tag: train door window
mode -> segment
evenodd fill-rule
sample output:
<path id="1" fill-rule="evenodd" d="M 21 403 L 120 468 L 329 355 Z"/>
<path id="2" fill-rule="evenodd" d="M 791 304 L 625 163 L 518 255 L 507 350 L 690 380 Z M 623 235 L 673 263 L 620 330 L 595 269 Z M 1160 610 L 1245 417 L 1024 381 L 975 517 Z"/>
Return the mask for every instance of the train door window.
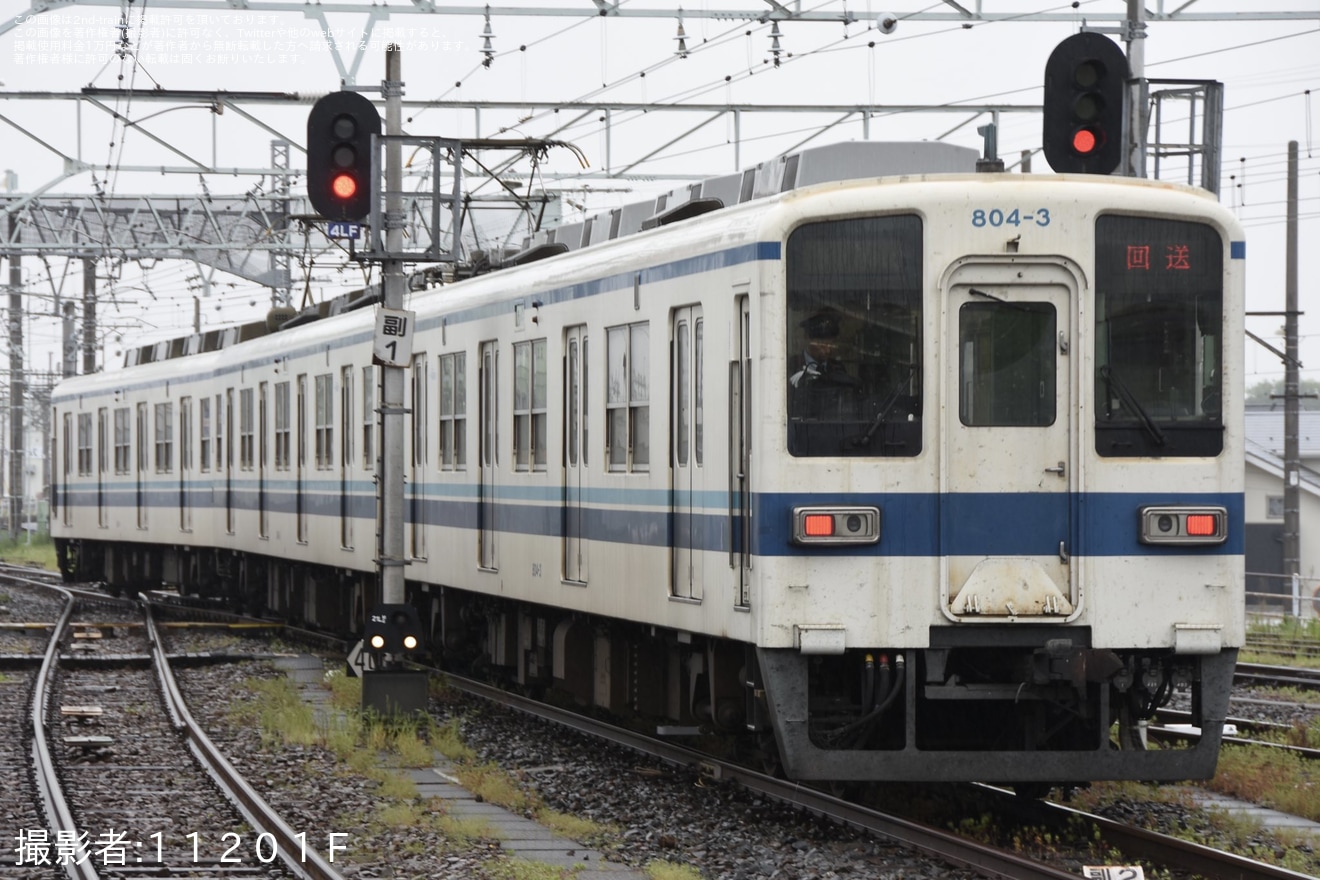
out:
<path id="1" fill-rule="evenodd" d="M 239 422 L 239 450 L 240 470 L 251 471 L 254 467 L 255 443 L 254 431 L 255 401 L 253 389 L 249 388 L 240 389 Z"/>
<path id="2" fill-rule="evenodd" d="M 109 463 L 108 459 L 110 454 L 108 415 L 107 409 L 99 408 L 97 414 L 96 470 L 97 482 L 97 493 L 98 525 L 103 528 L 108 525 L 104 479 Z"/>
<path id="3" fill-rule="evenodd" d="M 498 461 L 498 417 L 499 413 L 498 348 L 496 342 L 484 342 L 480 345 L 478 378 L 479 410 L 478 414 L 480 446 L 478 453 L 478 565 L 485 570 L 497 570 L 498 562 L 496 541 L 498 532 L 496 497 Z"/>
<path id="4" fill-rule="evenodd" d="M 464 470 L 466 463 L 465 447 L 466 429 L 466 393 L 465 352 L 458 352 L 440 356 L 440 405 L 439 420 L 441 469 L 446 470 Z"/>
<path id="5" fill-rule="evenodd" d="M 543 471 L 546 467 L 546 394 L 546 339 L 539 339 L 514 344 L 514 466 L 517 471 Z"/>
<path id="6" fill-rule="evenodd" d="M 672 456 L 670 479 L 671 565 L 671 596 L 700 601 L 704 590 L 704 567 L 706 562 L 701 525 L 705 520 L 701 499 L 704 494 L 704 469 L 699 466 L 694 453 L 697 445 L 695 436 L 697 388 L 701 380 L 695 350 L 696 328 L 701 321 L 700 313 L 695 306 L 676 310 L 673 314 L 671 330 L 671 444 Z"/>
<path id="7" fill-rule="evenodd" d="M 170 473 L 173 468 L 173 452 L 174 438 L 173 411 L 170 403 L 156 403 L 154 407 L 155 431 L 155 469 L 157 473 Z"/>
<path id="8" fill-rule="evenodd" d="M 363 367 L 362 380 L 362 396 L 363 400 L 362 419 L 362 467 L 366 470 L 373 469 L 375 462 L 376 414 L 375 396 L 376 392 L 376 368 L 373 366 Z"/>
<path id="9" fill-rule="evenodd" d="M 1054 423 L 1056 416 L 1056 313 L 1053 304 L 1040 302 L 976 302 L 962 304 L 959 315 L 960 339 L 959 412 L 962 423 L 968 426 L 1047 426 Z"/>
<path id="10" fill-rule="evenodd" d="M 334 466 L 333 443 L 333 374 L 328 373 L 315 376 L 315 459 L 317 469 L 329 469 Z"/>
<path id="11" fill-rule="evenodd" d="M 413 355 L 411 375 L 412 381 L 412 471 L 409 482 L 409 520 L 412 558 L 426 559 L 425 527 L 427 518 L 425 508 L 429 434 L 428 357 L 424 352 Z"/>
<path id="12" fill-rule="evenodd" d="M 92 474 L 93 451 L 92 446 L 92 413 L 79 413 L 77 417 L 77 472 L 79 476 L 88 476 Z"/>
<path id="13" fill-rule="evenodd" d="M 209 471 L 211 466 L 212 442 L 211 402 L 210 396 L 199 399 L 199 470 L 203 472 Z"/>
<path id="14" fill-rule="evenodd" d="M 130 472 L 131 464 L 131 421 L 129 408 L 123 407 L 114 409 L 114 473 L 119 474 L 126 474 Z"/>
<path id="15" fill-rule="evenodd" d="M 427 359 L 425 354 L 416 354 L 413 358 L 411 373 L 412 383 L 412 460 L 414 467 L 424 466 L 427 461 L 428 424 L 427 405 Z"/>
<path id="16" fill-rule="evenodd" d="M 643 472 L 649 470 L 650 457 L 649 428 L 649 326 L 646 322 L 609 328 L 606 332 L 607 361 L 606 428 L 607 459 L 609 470 L 619 472 Z"/>
<path id="17" fill-rule="evenodd" d="M 785 252 L 786 288 L 786 355 L 787 447 L 792 456 L 915 456 L 921 451 L 922 265 L 922 220 L 913 214 L 808 223 L 790 234 Z"/>
<path id="18" fill-rule="evenodd" d="M 292 440 L 291 419 L 290 382 L 276 382 L 274 388 L 274 466 L 276 470 L 290 470 Z"/>
<path id="19" fill-rule="evenodd" d="M 1225 245 L 1220 234 L 1207 224 L 1142 217 L 1107 215 L 1096 220 L 1095 350 L 1096 450 L 1100 456 L 1216 456 L 1223 450 L 1223 397 L 1222 366 Z"/>

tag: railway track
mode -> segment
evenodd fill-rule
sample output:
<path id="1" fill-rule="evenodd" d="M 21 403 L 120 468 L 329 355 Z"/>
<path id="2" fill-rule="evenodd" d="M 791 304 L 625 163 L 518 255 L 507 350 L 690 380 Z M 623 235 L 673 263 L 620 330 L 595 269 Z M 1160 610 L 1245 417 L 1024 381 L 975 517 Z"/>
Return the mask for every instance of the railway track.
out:
<path id="1" fill-rule="evenodd" d="M 486 684 L 445 673 L 450 683 L 458 690 L 679 766 L 697 767 L 710 779 L 733 781 L 758 794 L 839 823 L 890 839 L 949 863 L 974 870 L 984 876 L 1012 878 L 1076 878 L 1075 873 L 903 817 L 878 810 L 796 783 L 772 777 L 686 748 L 514 695 Z M 1083 822 L 1100 840 L 1135 859 L 1210 877 L 1254 878 L 1265 880 L 1298 880 L 1308 876 L 1061 806 L 1030 801 L 994 788 L 981 787 L 983 795 L 994 800 L 996 810 L 1015 815 L 1025 810 L 1032 821 L 1073 828 Z"/>
<path id="2" fill-rule="evenodd" d="M 294 877 L 303 880 L 339 880 L 339 873 L 318 850 L 322 844 L 313 835 L 293 829 L 271 810 L 194 723 L 177 689 L 154 619 L 137 604 L 62 591 L 67 601 L 46 647 L 41 668 L 31 674 L 30 757 L 35 788 L 27 799 L 40 807 L 42 816 L 27 818 L 15 868 L 25 877 L 64 876 L 78 880 L 121 877 Z"/>
<path id="3" fill-rule="evenodd" d="M 1320 691 L 1320 669 L 1252 663 L 1238 663 L 1234 678 L 1235 685 L 1292 687 L 1304 691 Z"/>

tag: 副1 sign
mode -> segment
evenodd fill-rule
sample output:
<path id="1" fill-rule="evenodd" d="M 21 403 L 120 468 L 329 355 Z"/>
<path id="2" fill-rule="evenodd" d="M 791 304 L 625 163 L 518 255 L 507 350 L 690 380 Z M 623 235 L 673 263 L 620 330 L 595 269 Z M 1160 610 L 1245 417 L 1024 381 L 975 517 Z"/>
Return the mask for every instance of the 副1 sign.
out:
<path id="1" fill-rule="evenodd" d="M 376 325 L 373 343 L 373 363 L 377 365 L 399 367 L 406 367 L 410 365 L 412 354 L 412 343 L 415 321 L 415 313 L 411 311 L 395 310 L 381 308 L 376 310 Z"/>

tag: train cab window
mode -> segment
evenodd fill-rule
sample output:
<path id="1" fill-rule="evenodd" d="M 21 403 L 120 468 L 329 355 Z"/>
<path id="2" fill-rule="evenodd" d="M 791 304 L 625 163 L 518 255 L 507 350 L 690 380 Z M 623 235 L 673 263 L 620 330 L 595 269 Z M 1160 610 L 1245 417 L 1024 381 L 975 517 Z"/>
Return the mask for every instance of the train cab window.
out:
<path id="1" fill-rule="evenodd" d="M 913 214 L 808 223 L 796 229 L 788 238 L 785 261 L 786 274 L 787 446 L 792 456 L 916 456 L 921 450 L 922 220 Z"/>
<path id="2" fill-rule="evenodd" d="M 962 423 L 968 426 L 1048 426 L 1054 423 L 1056 415 L 1056 313 L 1053 304 L 1042 302 L 975 302 L 962 305 L 959 316 L 959 412 Z"/>
<path id="3" fill-rule="evenodd" d="M 1096 221 L 1095 391 L 1096 451 L 1100 456 L 1218 456 L 1223 447 L 1222 378 L 1224 243 L 1219 233 L 1206 224 L 1144 217 L 1105 215 Z"/>

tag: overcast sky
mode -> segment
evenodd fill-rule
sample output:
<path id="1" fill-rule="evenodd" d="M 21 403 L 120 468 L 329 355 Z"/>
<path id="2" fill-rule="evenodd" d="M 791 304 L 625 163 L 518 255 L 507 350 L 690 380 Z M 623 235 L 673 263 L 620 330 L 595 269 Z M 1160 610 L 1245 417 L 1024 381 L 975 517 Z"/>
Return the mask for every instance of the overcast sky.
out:
<path id="1" fill-rule="evenodd" d="M 355 81 L 375 86 L 383 76 L 384 44 L 401 44 L 407 99 L 512 102 L 588 100 L 647 103 L 1039 105 L 1045 60 L 1056 42 L 1077 31 L 1082 17 L 1122 14 L 1125 0 L 1068 3 L 966 0 L 962 5 L 996 13 L 1068 15 L 1070 21 L 1006 21 L 973 25 L 905 20 L 912 12 L 952 12 L 945 3 L 911 0 L 885 5 L 834 1 L 791 8 L 854 15 L 855 23 L 791 21 L 780 24 L 778 67 L 773 63 L 771 25 L 684 15 L 687 58 L 676 56 L 678 18 L 493 17 L 493 61 L 484 67 L 482 17 L 398 14 L 375 25 Z M 14 100 L 3 93 L 36 90 L 75 92 L 88 84 L 105 88 L 296 91 L 308 96 L 338 89 L 339 73 L 319 34 L 321 23 L 295 12 L 172 9 L 160 1 L 133 4 L 121 31 L 119 8 L 75 5 L 28 18 L 24 1 L 0 0 L 0 13 L 23 21 L 0 37 L 0 171 L 13 170 L 20 192 L 47 185 L 63 172 L 62 152 L 95 166 L 58 185 L 55 192 L 171 193 L 244 192 L 255 178 L 121 173 L 122 165 L 184 165 L 178 155 L 104 115 L 66 102 Z M 1187 12 L 1310 11 L 1310 20 L 1150 23 L 1145 47 L 1148 77 L 1217 80 L 1225 83 L 1223 202 L 1237 212 L 1248 232 L 1248 310 L 1283 308 L 1285 153 L 1288 140 L 1300 142 L 1303 375 L 1320 379 L 1320 305 L 1315 247 L 1320 240 L 1320 145 L 1309 92 L 1320 86 L 1320 0 L 1199 0 Z M 572 141 L 587 159 L 589 173 L 622 168 L 689 129 L 699 130 L 634 170 L 658 176 L 654 181 L 585 180 L 573 200 L 596 210 L 674 186 L 663 174 L 724 174 L 772 157 L 838 121 L 836 115 L 792 114 L 726 116 L 700 126 L 712 113 L 612 113 L 608 135 L 597 113 L 570 125 L 571 111 L 412 108 L 405 127 L 411 135 L 553 136 Z M 230 113 L 217 118 L 202 104 L 178 106 L 148 121 L 167 106 L 143 101 L 106 103 L 174 147 L 224 166 L 268 167 L 271 133 Z M 108 360 L 117 360 L 117 336 L 137 342 L 191 324 L 195 266 L 162 262 L 142 274 L 128 268 L 114 285 L 115 301 L 105 309 Z M 943 139 L 980 149 L 976 127 L 988 120 L 963 112 L 881 114 L 870 121 L 871 140 Z M 253 319 L 270 305 L 267 290 L 221 274 L 204 309 L 206 326 Z M 1006 111 L 999 130 L 1000 155 L 1015 163 L 1021 151 L 1040 149 L 1040 114 Z M 308 105 L 247 108 L 270 129 L 301 143 Z M 1276 356 L 1247 341 L 1247 384 L 1282 373 Z M 55 321 L 32 323 L 33 369 L 44 369 L 59 329 Z M 46 264 L 24 258 L 25 286 L 37 293 L 49 293 L 48 272 L 63 273 L 61 259 Z M 363 14 L 331 13 L 326 21 L 346 43 L 357 43 L 367 19 Z M 822 144 L 865 137 L 861 121 L 853 117 L 810 141 Z M 1280 332 L 1281 318 L 1251 318 L 1248 327 L 1265 338 Z M 546 169 L 571 173 L 579 164 L 570 151 L 556 151 Z M 770 9 L 769 3 L 719 1 L 691 9 Z M 1185 137 L 1187 113 L 1174 107 L 1166 138 Z M 517 7 L 563 10 L 586 0 L 537 0 Z M 1186 180 L 1186 163 L 1170 159 L 1160 176 Z M 317 280 L 350 285 L 354 276 L 329 267 Z M 893 33 L 881 34 L 874 23 L 886 11 L 900 19 Z M 1148 9 L 1172 11 L 1184 3 L 1148 0 Z M 649 1 L 625 9 L 678 9 Z M 1032 171 L 1049 172 L 1038 153 Z M 80 279 L 66 293 L 80 294 Z"/>

